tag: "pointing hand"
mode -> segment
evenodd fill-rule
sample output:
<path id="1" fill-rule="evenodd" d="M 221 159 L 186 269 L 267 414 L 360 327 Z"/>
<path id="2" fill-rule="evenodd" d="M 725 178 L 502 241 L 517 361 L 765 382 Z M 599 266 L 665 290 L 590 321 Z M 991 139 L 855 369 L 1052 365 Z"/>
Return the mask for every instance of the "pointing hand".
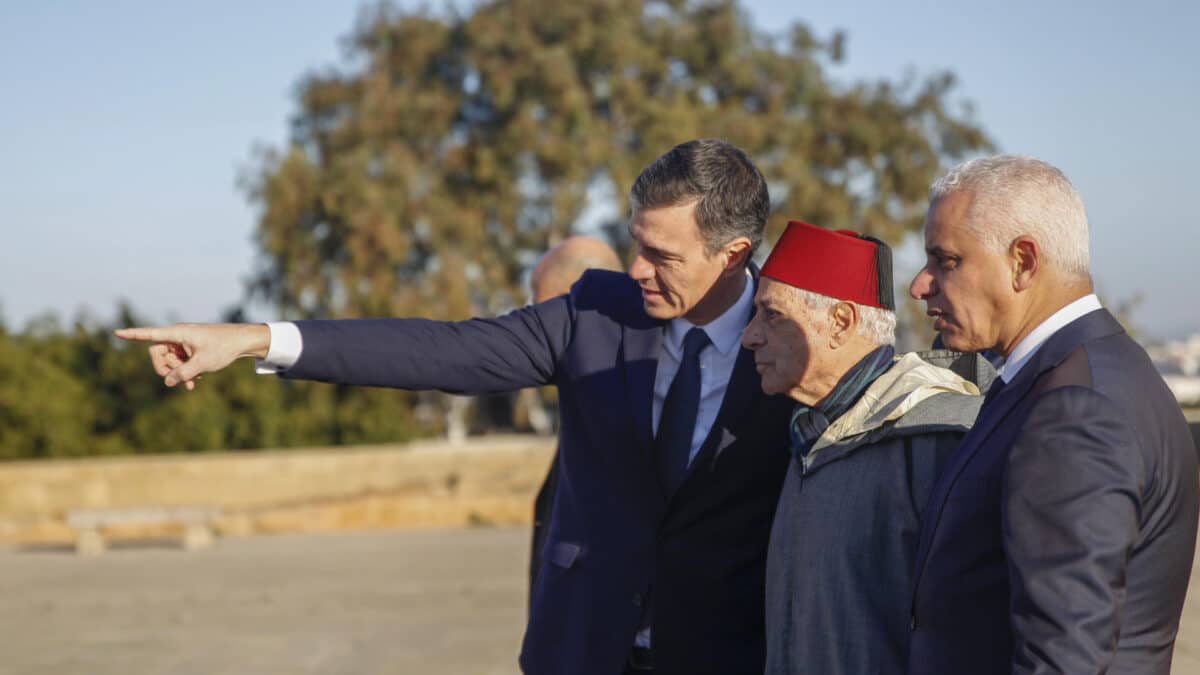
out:
<path id="1" fill-rule="evenodd" d="M 265 358 L 270 345 L 270 333 L 266 324 L 176 324 L 170 326 L 117 329 L 114 334 L 123 339 L 150 342 L 149 352 L 155 372 L 164 378 L 164 383 L 170 387 L 183 383 L 191 391 L 202 374 L 221 370 L 240 357 Z"/>

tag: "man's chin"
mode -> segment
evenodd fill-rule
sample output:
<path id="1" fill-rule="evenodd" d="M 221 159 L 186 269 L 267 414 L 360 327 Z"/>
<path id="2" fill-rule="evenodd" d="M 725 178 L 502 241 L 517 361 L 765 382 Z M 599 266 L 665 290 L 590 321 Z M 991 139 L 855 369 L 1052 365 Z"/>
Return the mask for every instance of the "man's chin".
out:
<path id="1" fill-rule="evenodd" d="M 643 304 L 646 314 L 655 319 L 666 320 L 672 319 L 677 317 L 678 313 L 675 308 L 668 304 L 659 297 L 655 298 L 643 297 Z"/>
<path id="2" fill-rule="evenodd" d="M 974 345 L 968 337 L 949 331 L 943 331 L 940 334 L 944 348 L 954 351 L 961 352 L 967 352 L 982 351 L 984 348 Z"/>
<path id="3" fill-rule="evenodd" d="M 759 375 L 761 388 L 764 394 L 768 396 L 786 393 L 788 389 L 780 385 L 782 384 L 774 378 L 769 368 L 761 366 L 757 368 Z"/>

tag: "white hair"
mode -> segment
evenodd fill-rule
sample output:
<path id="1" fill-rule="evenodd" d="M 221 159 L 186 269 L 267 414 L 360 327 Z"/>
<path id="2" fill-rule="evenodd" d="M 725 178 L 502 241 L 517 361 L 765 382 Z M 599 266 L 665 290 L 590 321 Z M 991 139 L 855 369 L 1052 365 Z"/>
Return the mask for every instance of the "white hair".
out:
<path id="1" fill-rule="evenodd" d="M 1082 199 L 1063 172 L 1043 160 L 1021 155 L 997 155 L 963 162 L 934 183 L 930 191 L 931 202 L 951 194 L 965 192 L 972 198 L 964 225 L 978 240 L 995 252 L 1003 252 L 1018 236 L 1027 235 L 1036 240 L 1046 264 L 1070 276 L 1087 277 L 1089 273 L 1088 220 Z"/>
<path id="2" fill-rule="evenodd" d="M 856 333 L 878 346 L 895 344 L 896 315 L 893 311 L 842 300 L 804 289 L 793 287 L 798 305 L 802 304 L 813 314 L 826 313 L 840 302 L 849 302 L 855 306 L 859 316 Z"/>

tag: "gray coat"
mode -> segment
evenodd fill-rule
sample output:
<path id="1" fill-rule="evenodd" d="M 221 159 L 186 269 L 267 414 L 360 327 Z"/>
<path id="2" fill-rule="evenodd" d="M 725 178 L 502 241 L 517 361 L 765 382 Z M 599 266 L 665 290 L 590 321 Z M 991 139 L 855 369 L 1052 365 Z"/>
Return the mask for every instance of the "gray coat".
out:
<path id="1" fill-rule="evenodd" d="M 931 365 L 910 354 L 903 357 L 870 386 L 858 402 L 830 426 L 803 460 L 791 460 L 774 520 L 767 562 L 767 674 L 859 675 L 903 673 L 907 662 L 913 567 L 922 510 L 941 465 L 973 423 L 981 401 L 976 388 L 949 371 Z"/>

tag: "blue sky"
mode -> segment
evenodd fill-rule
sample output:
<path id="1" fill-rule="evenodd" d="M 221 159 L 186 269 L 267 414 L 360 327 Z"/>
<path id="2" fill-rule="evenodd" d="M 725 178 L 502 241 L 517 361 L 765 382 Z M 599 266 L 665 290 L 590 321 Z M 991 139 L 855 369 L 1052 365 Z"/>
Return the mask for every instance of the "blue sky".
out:
<path id="1" fill-rule="evenodd" d="M 243 296 L 243 281 L 252 268 L 254 212 L 237 186 L 239 170 L 249 164 L 255 145 L 282 146 L 294 108 L 294 85 L 305 72 L 340 63 L 340 41 L 353 25 L 359 2 L 222 1 L 193 10 L 182 3 L 124 2 L 3 3 L 0 13 L 0 197 L 5 207 L 0 263 L 0 315 L 14 328 L 48 309 L 69 319 L 82 309 L 106 319 L 123 297 L 153 320 L 212 320 Z M 949 68 L 960 78 L 956 96 L 973 101 L 977 119 L 1005 151 L 1036 154 L 1061 167 L 1080 188 L 1091 217 L 1093 270 L 1104 296 L 1117 300 L 1142 295 L 1134 323 L 1151 336 L 1173 337 L 1199 331 L 1200 219 L 1190 197 L 1198 187 L 1200 149 L 1200 3 L 1190 0 L 1115 2 L 901 3 L 873 0 L 805 4 L 755 0 L 745 4 L 759 27 L 777 31 L 796 19 L 806 21 L 821 35 L 840 27 L 849 34 L 848 60 L 832 72 L 840 80 L 891 78 Z"/>

